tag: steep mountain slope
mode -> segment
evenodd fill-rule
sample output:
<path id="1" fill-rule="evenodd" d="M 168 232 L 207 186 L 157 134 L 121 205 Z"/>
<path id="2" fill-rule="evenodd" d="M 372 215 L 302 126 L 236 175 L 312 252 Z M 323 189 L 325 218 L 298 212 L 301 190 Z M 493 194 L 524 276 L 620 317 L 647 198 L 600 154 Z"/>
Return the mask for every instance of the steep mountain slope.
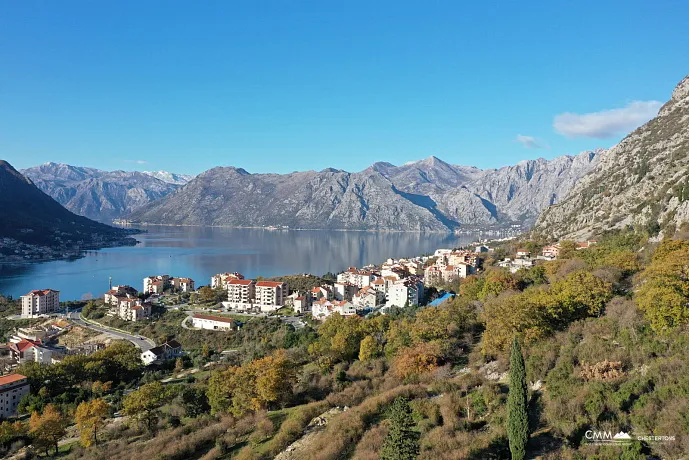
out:
<path id="1" fill-rule="evenodd" d="M 0 255 L 14 254 L 18 246 L 31 245 L 38 251 L 42 248 L 61 248 L 66 252 L 73 253 L 82 249 L 97 248 L 119 244 L 132 244 L 136 242 L 127 236 L 129 232 L 96 222 L 68 211 L 52 198 L 40 190 L 29 180 L 22 175 L 4 160 L 0 160 Z"/>
<path id="2" fill-rule="evenodd" d="M 368 171 L 355 174 L 333 170 L 299 172 L 285 175 L 271 174 L 249 174 L 245 170 L 231 167 L 217 167 L 198 176 L 179 191 L 132 214 L 131 218 L 145 222 L 169 224 L 230 226 L 260 226 L 283 225 L 302 228 L 376 229 L 433 231 L 459 227 L 458 223 L 436 216 L 432 208 L 423 203 L 414 203 L 414 197 L 409 197 L 396 190 L 393 184 L 380 174 Z"/>
<path id="3" fill-rule="evenodd" d="M 162 171 L 144 171 L 143 174 L 149 175 L 162 181 L 166 183 L 177 185 L 183 185 L 190 181 L 194 176 L 190 175 L 173 173 L 160 170 Z"/>
<path id="4" fill-rule="evenodd" d="M 551 161 L 540 159 L 521 163 L 517 166 L 485 171 L 472 167 L 450 165 L 434 157 L 400 166 L 384 163 L 376 163 L 362 172 L 353 173 L 332 169 L 285 174 L 252 174 L 237 168 L 215 168 L 198 176 L 177 192 L 131 214 L 130 218 L 141 222 L 182 225 L 260 226 L 283 225 L 300 228 L 318 228 L 423 231 L 451 231 L 462 225 L 471 226 L 500 225 L 532 221 L 544 207 L 556 201 L 594 163 L 598 153 L 588 152 L 575 157 L 561 157 Z"/>
<path id="5" fill-rule="evenodd" d="M 597 234 L 608 229 L 619 228 L 629 225 L 646 227 L 652 231 L 660 229 L 672 232 L 681 224 L 689 221 L 689 77 L 685 77 L 676 87 L 669 102 L 662 107 L 656 117 L 627 136 L 619 144 L 603 153 L 594 170 L 575 186 L 564 201 L 546 210 L 539 219 L 535 231 L 554 238 L 581 238 Z"/>
<path id="6" fill-rule="evenodd" d="M 47 163 L 39 166 L 23 170 L 22 173 L 28 177 L 41 189 L 68 209 L 80 215 L 103 222 L 109 222 L 170 193 L 181 186 L 169 181 L 182 181 L 183 177 L 163 172 L 154 173 L 167 179 L 167 181 L 155 177 L 150 173 L 115 171 L 110 172 L 55 163 Z"/>

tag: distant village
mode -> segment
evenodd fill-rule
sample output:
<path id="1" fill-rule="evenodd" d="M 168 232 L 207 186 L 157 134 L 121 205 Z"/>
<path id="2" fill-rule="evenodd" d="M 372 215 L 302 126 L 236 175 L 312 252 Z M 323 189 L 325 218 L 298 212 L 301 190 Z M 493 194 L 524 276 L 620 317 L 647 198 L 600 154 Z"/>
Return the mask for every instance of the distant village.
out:
<path id="1" fill-rule="evenodd" d="M 478 243 L 470 249 L 437 249 L 432 255 L 386 260 L 383 264 L 349 268 L 336 276 L 334 282 L 326 282 L 307 291 L 291 290 L 287 283 L 279 281 L 246 279 L 240 272 L 230 272 L 213 275 L 208 286 L 213 289 L 226 291 L 226 300 L 221 302 L 219 312 L 236 313 L 244 315 L 275 315 L 287 308 L 296 316 L 309 316 L 314 320 L 323 321 L 335 313 L 345 317 L 368 315 L 375 312 L 385 313 L 394 307 L 401 308 L 414 305 L 438 305 L 455 294 L 436 289 L 459 283 L 462 279 L 483 271 L 482 260 L 495 249 Z M 82 354 L 87 355 L 105 347 L 103 343 L 87 343 L 68 348 L 51 346 L 51 342 L 74 326 L 64 318 L 58 318 L 41 326 L 28 328 L 17 328 L 6 347 L 7 355 L 2 360 L 2 373 L 11 372 L 13 368 L 28 361 L 46 364 L 58 362 L 66 356 Z M 162 274 L 143 278 L 141 293 L 130 285 L 113 285 L 103 296 L 103 303 L 109 307 L 108 315 L 119 317 L 122 321 L 135 322 L 150 320 L 153 308 L 167 295 L 175 293 L 191 293 L 196 291 L 195 281 L 187 277 L 178 277 Z M 60 311 L 59 291 L 51 289 L 32 290 L 21 298 L 21 318 L 50 318 Z M 0 417 L 6 417 L 16 413 L 17 402 L 29 391 L 28 379 L 16 373 L 0 377 Z M 544 246 L 540 254 L 532 254 L 528 249 L 518 249 L 513 256 L 498 261 L 497 265 L 513 273 L 534 267 L 538 262 L 557 259 L 562 248 L 560 244 Z M 231 331 L 240 327 L 241 323 L 228 316 L 192 313 L 191 328 L 218 331 Z M 184 355 L 181 345 L 172 339 L 147 349 L 141 353 L 142 362 L 147 365 L 175 358 Z M 576 249 L 584 249 L 594 245 L 596 241 L 576 242 Z M 427 292 L 430 287 L 437 296 L 436 300 L 428 298 Z"/>

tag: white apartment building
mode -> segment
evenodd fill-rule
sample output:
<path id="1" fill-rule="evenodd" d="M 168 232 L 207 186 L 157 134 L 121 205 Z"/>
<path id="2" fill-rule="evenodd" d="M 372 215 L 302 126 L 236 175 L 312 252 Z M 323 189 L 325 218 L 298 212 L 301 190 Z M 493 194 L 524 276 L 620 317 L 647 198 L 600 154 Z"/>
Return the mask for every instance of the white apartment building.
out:
<path id="1" fill-rule="evenodd" d="M 372 309 L 376 308 L 384 303 L 385 297 L 385 292 L 374 289 L 375 288 L 371 286 L 367 286 L 362 289 L 356 294 L 354 295 L 352 303 L 359 309 L 365 309 L 369 308 Z"/>
<path id="2" fill-rule="evenodd" d="M 194 280 L 190 278 L 172 278 L 171 282 L 173 287 L 177 290 L 183 292 L 190 292 L 194 291 Z"/>
<path id="3" fill-rule="evenodd" d="M 352 301 L 353 297 L 360 289 L 355 285 L 350 283 L 342 283 L 338 282 L 334 284 L 334 300 L 345 300 Z"/>
<path id="4" fill-rule="evenodd" d="M 0 419 L 5 419 L 17 415 L 17 408 L 22 397 L 30 392 L 30 387 L 28 378 L 20 374 L 8 374 L 10 375 L 0 376 Z"/>
<path id="5" fill-rule="evenodd" d="M 252 309 L 255 297 L 256 283 L 252 280 L 231 279 L 227 284 L 228 298 L 226 305 L 228 309 L 240 311 L 248 311 Z"/>
<path id="6" fill-rule="evenodd" d="M 162 294 L 164 290 L 171 287 L 170 275 L 158 275 L 156 276 L 150 276 L 143 279 L 143 292 L 146 294 Z"/>
<path id="7" fill-rule="evenodd" d="M 271 281 L 260 281 L 256 283 L 255 292 L 255 303 L 257 308 L 262 312 L 271 312 L 277 310 L 285 305 L 285 298 L 287 295 L 287 284 L 283 282 Z"/>
<path id="8" fill-rule="evenodd" d="M 344 272 L 337 275 L 337 282 L 341 284 L 351 284 L 359 288 L 362 288 L 369 285 L 373 280 L 373 275 L 371 272 L 364 270 L 359 270 L 354 267 L 349 267 L 347 271 Z"/>
<path id="9" fill-rule="evenodd" d="M 211 281 L 210 284 L 211 288 L 222 288 L 227 289 L 227 285 L 231 280 L 236 279 L 243 280 L 244 276 L 237 272 L 232 273 L 220 273 L 215 275 L 211 277 Z"/>
<path id="10" fill-rule="evenodd" d="M 23 296 L 21 296 L 22 304 L 22 311 L 21 316 L 24 318 L 31 318 L 37 316 L 54 312 L 59 310 L 59 291 L 51 289 L 45 289 L 41 290 L 34 290 Z"/>
<path id="11" fill-rule="evenodd" d="M 418 305 L 423 296 L 424 289 L 423 287 L 423 283 L 409 279 L 396 282 L 389 286 L 387 296 L 386 308 L 396 306 L 401 308 L 412 305 Z"/>

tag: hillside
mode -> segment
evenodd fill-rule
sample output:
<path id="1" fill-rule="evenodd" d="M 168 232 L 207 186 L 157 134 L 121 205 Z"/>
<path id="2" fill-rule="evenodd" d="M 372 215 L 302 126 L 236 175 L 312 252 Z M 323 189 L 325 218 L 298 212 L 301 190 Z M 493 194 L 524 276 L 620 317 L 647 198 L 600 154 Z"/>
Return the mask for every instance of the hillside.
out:
<path id="1" fill-rule="evenodd" d="M 129 232 L 96 222 L 68 211 L 52 198 L 40 190 L 28 179 L 23 176 L 6 161 L 0 159 L 0 237 L 2 241 L 0 248 L 3 257 L 17 255 L 15 251 L 21 249 L 31 256 L 40 255 L 42 251 L 47 258 L 55 256 L 54 252 L 69 254 L 75 254 L 82 250 L 122 244 L 134 244 L 135 240 L 127 236 Z"/>
<path id="2" fill-rule="evenodd" d="M 539 219 L 535 231 L 553 238 L 584 238 L 611 229 L 622 228 L 629 225 L 643 227 L 655 233 L 659 230 L 670 235 L 684 223 L 689 221 L 689 77 L 685 77 L 675 88 L 670 99 L 660 110 L 657 116 L 630 134 L 614 147 L 602 153 L 596 167 L 574 187 L 564 201 L 546 210 Z"/>
<path id="3" fill-rule="evenodd" d="M 96 220 L 108 223 L 136 209 L 162 197 L 176 190 L 187 181 L 189 177 L 165 172 L 106 171 L 57 163 L 46 163 L 42 165 L 22 170 L 23 174 L 32 180 L 36 186 L 74 213 Z"/>
<path id="4" fill-rule="evenodd" d="M 251 174 L 241 168 L 221 167 L 211 169 L 191 180 L 184 188 L 132 213 L 129 217 L 133 220 L 153 224 L 234 226 L 241 227 L 288 225 L 293 228 L 419 231 L 449 231 L 464 226 L 503 226 L 513 224 L 531 224 L 542 209 L 563 197 L 571 186 L 594 165 L 598 156 L 598 152 L 585 152 L 575 157 L 563 156 L 549 161 L 542 159 L 521 162 L 517 165 L 493 170 L 482 170 L 472 167 L 451 165 L 435 157 L 399 166 L 388 163 L 376 163 L 362 172 L 354 173 L 332 169 L 284 174 Z"/>

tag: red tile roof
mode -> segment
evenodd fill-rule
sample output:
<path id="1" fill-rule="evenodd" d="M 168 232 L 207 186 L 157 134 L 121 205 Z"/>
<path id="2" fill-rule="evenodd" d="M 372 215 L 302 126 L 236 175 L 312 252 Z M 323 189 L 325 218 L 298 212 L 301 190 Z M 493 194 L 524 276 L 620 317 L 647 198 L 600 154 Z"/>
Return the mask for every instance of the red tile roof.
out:
<path id="1" fill-rule="evenodd" d="M 3 385 L 8 384 L 27 379 L 27 377 L 20 374 L 12 374 L 4 376 L 0 376 L 0 385 Z"/>
<path id="2" fill-rule="evenodd" d="M 257 288 L 258 287 L 273 287 L 273 288 L 281 286 L 285 283 L 281 282 L 273 281 L 260 281 L 256 283 Z"/>
<path id="3" fill-rule="evenodd" d="M 27 296 L 30 295 L 43 296 L 47 295 L 52 292 L 56 293 L 60 292 L 52 289 L 44 289 L 42 290 L 33 290 L 28 293 Z"/>
<path id="4" fill-rule="evenodd" d="M 229 285 L 240 285 L 247 286 L 254 282 L 252 281 L 254 280 L 246 280 L 234 279 L 228 282 Z"/>
<path id="5" fill-rule="evenodd" d="M 36 341 L 34 341 L 27 339 L 22 339 L 21 341 L 14 344 L 19 352 L 22 352 L 33 347 L 41 344 L 40 340 Z"/>

